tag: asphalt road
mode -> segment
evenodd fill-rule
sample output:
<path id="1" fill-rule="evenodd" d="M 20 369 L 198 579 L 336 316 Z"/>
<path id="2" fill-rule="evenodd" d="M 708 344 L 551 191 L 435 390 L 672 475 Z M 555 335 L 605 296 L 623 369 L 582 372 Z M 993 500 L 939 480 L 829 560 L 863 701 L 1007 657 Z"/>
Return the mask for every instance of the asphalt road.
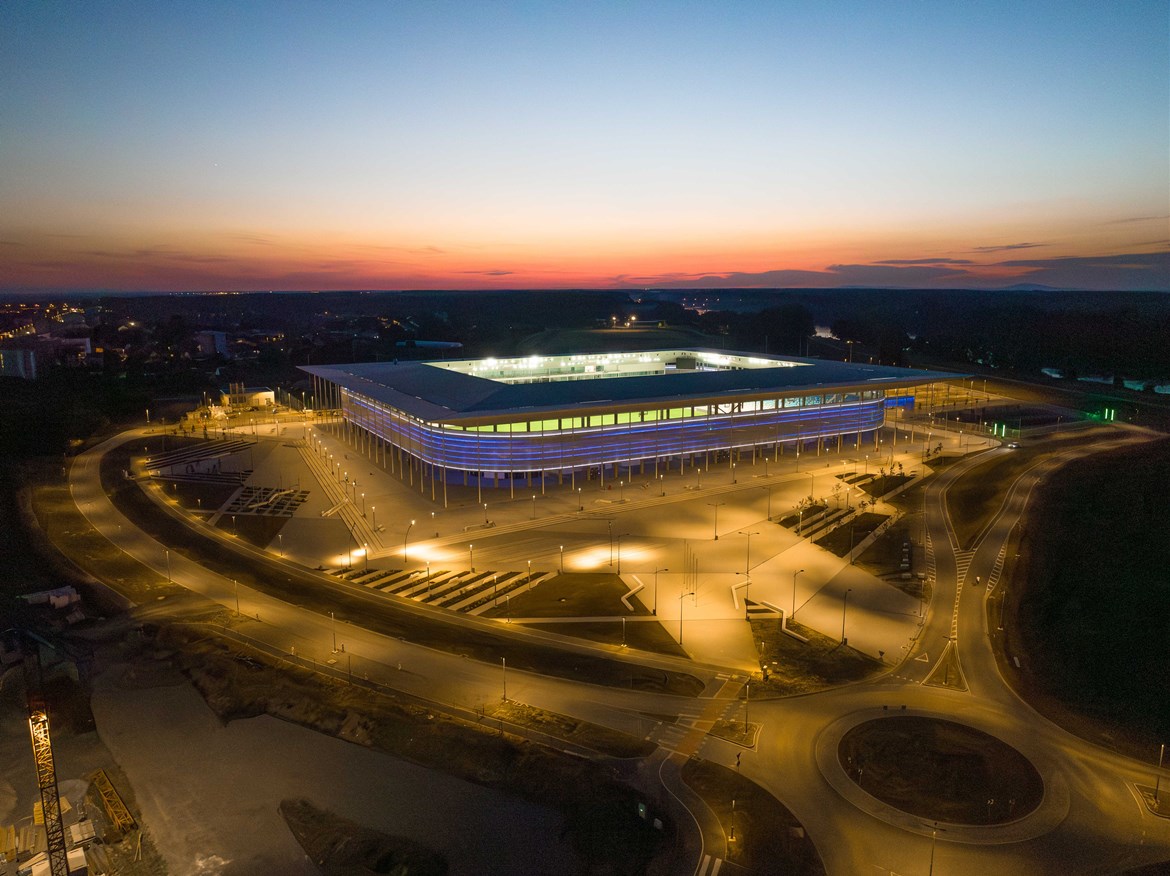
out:
<path id="1" fill-rule="evenodd" d="M 278 648 L 324 662 L 332 658 L 334 634 L 347 651 L 391 669 L 389 682 L 406 692 L 465 710 L 500 697 L 506 678 L 508 697 L 660 742 L 659 773 L 666 787 L 693 812 L 694 834 L 686 841 L 697 870 L 709 857 L 726 855 L 726 839 L 713 815 L 677 779 L 677 759 L 693 753 L 731 765 L 740 752 L 743 773 L 769 790 L 803 822 L 831 874 L 914 874 L 934 872 L 952 874 L 1036 874 L 1107 873 L 1170 858 L 1170 821 L 1149 814 L 1134 786 L 1152 783 L 1154 770 L 1079 739 L 1047 721 L 1017 697 L 999 673 L 992 646 L 987 599 L 995 592 L 1009 537 L 1023 513 L 1030 490 L 1055 465 L 1106 446 L 1069 451 L 1024 471 L 1009 490 L 998 513 L 973 545 L 959 546 L 948 515 L 947 488 L 965 471 L 982 463 L 988 454 L 965 458 L 928 482 L 924 503 L 934 592 L 922 630 L 897 668 L 873 682 L 812 695 L 751 703 L 752 720 L 763 725 L 755 749 L 746 751 L 704 733 L 713 717 L 741 714 L 737 669 L 698 665 L 672 658 L 636 656 L 656 667 L 687 670 L 706 686 L 699 699 L 605 687 L 521 672 L 380 635 L 246 588 L 171 551 L 169 574 L 179 584 L 232 608 L 238 592 L 240 613 L 261 617 L 242 630 Z M 1011 744 L 1031 759 L 1045 780 L 1045 800 L 1036 812 L 1004 825 L 988 827 L 937 824 L 889 809 L 852 783 L 835 762 L 835 741 L 851 724 L 903 707 L 912 712 L 964 721 Z M 163 574 L 167 550 L 127 521 L 103 493 L 98 476 L 98 458 L 109 444 L 78 457 L 71 471 L 72 495 L 91 523 L 120 548 Z M 947 649 L 955 649 L 965 687 L 935 685 Z M 678 726 L 695 730 L 670 739 L 654 715 L 679 715 Z M 579 654 L 613 655 L 612 649 L 582 645 Z M 1113 443 L 1138 439 L 1126 434 Z"/>

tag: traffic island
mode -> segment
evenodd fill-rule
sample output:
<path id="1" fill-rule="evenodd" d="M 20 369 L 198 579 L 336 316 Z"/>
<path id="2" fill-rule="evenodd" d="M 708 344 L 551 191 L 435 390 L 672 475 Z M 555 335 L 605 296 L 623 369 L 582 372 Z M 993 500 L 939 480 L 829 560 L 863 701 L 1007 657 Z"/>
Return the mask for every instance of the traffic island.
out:
<path id="1" fill-rule="evenodd" d="M 894 715 L 865 721 L 848 730 L 838 742 L 837 755 L 841 769 L 861 789 L 883 803 L 920 818 L 960 825 L 996 825 L 1017 821 L 1037 809 L 1044 796 L 1044 784 L 1038 771 L 1023 754 L 992 735 L 966 725 L 929 716 Z"/>
<path id="2" fill-rule="evenodd" d="M 796 874 L 794 876 L 820 876 L 826 872 L 818 853 L 799 820 L 782 804 L 761 787 L 730 767 L 692 757 L 682 768 L 683 781 L 701 796 L 723 827 L 729 863 L 736 865 L 732 872 Z"/>
<path id="3" fill-rule="evenodd" d="M 752 680 L 752 695 L 793 695 L 813 692 L 863 680 L 884 671 L 882 662 L 799 623 L 789 622 L 787 629 L 798 634 L 800 639 L 785 634 L 780 619 L 753 620 L 751 622 L 752 634 L 758 651 L 763 677 Z"/>

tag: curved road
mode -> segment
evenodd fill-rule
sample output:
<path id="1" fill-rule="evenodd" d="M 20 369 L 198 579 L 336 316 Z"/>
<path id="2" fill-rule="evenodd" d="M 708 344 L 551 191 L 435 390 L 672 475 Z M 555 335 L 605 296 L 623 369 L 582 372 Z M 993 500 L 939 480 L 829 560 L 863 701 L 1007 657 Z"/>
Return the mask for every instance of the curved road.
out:
<path id="1" fill-rule="evenodd" d="M 707 687 L 698 699 L 586 685 L 507 669 L 508 697 L 663 743 L 648 764 L 670 792 L 693 813 L 695 832 L 685 841 L 697 871 L 727 854 L 726 837 L 714 816 L 678 778 L 678 767 L 702 747 L 703 757 L 733 765 L 739 752 L 743 772 L 788 806 L 806 827 L 830 874 L 1103 874 L 1170 858 L 1170 821 L 1148 813 L 1135 786 L 1151 784 L 1155 770 L 1073 736 L 1040 716 L 1016 695 L 998 672 L 986 601 L 1003 584 L 998 581 L 1012 528 L 1019 522 L 1031 490 L 1052 469 L 1080 456 L 1135 440 L 1127 435 L 1107 444 L 1054 454 L 1021 473 L 1004 498 L 1001 509 L 972 545 L 959 545 L 946 505 L 948 487 L 963 474 L 1004 449 L 962 459 L 929 481 L 924 493 L 928 567 L 934 569 L 930 609 L 920 635 L 899 667 L 875 682 L 799 697 L 752 702 L 752 718 L 763 726 L 753 751 L 705 735 L 711 721 L 725 714 L 739 715 L 742 679 L 733 672 L 676 659 L 638 655 L 638 660 L 696 675 Z M 1006 741 L 1030 757 L 1045 780 L 1045 800 L 1036 812 L 999 827 L 942 825 L 891 810 L 853 784 L 835 762 L 835 739 L 849 726 L 885 711 L 905 709 L 964 721 Z M 504 669 L 352 627 L 237 585 L 164 547 L 128 522 L 100 488 L 99 457 L 135 432 L 112 440 L 78 457 L 70 472 L 70 488 L 79 509 L 116 546 L 183 585 L 241 613 L 259 617 L 241 631 L 274 647 L 329 661 L 335 633 L 351 653 L 391 670 L 387 681 L 400 690 L 466 711 L 501 697 Z M 649 715 L 678 715 L 682 739 L 660 740 L 661 724 Z M 613 649 L 581 645 L 576 650 L 613 656 Z M 951 686 L 935 684 L 952 665 Z"/>

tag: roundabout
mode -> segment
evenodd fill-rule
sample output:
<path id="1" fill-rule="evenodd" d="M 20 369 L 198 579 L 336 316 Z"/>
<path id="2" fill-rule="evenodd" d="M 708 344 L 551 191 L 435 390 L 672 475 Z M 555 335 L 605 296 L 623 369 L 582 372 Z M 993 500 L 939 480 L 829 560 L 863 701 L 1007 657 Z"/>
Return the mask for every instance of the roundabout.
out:
<path id="1" fill-rule="evenodd" d="M 965 724 L 933 717 L 900 713 L 863 722 L 848 730 L 838 744 L 838 762 L 859 787 L 887 804 L 919 817 L 956 824 L 1003 824 L 1026 816 L 1036 809 L 1043 797 L 1044 783 L 1034 766 L 1017 750 L 989 734 Z"/>
<path id="2" fill-rule="evenodd" d="M 968 713 L 961 724 L 950 714 L 932 710 L 880 707 L 851 713 L 830 724 L 817 738 L 816 761 L 823 778 L 849 803 L 887 824 L 925 836 L 945 829 L 948 841 L 992 845 L 1015 843 L 1039 837 L 1053 830 L 1070 812 L 1069 786 L 1064 775 L 1040 749 L 1021 751 L 992 733 L 991 728 Z"/>

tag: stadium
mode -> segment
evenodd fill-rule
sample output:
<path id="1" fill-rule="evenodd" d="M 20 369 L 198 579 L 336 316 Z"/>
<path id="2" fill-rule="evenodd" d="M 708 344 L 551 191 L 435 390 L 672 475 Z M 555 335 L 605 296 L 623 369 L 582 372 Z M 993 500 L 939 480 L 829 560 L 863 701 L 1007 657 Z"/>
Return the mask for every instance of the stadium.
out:
<path id="1" fill-rule="evenodd" d="M 701 349 L 683 349 L 495 359 L 388 362 L 302 367 L 311 377 L 316 405 L 330 425 L 372 459 L 413 483 L 439 485 L 445 497 L 447 484 L 510 489 L 550 482 L 573 485 L 596 477 L 604 481 L 661 475 L 764 457 L 856 448 L 875 438 L 889 407 L 932 406 L 940 385 L 962 379 L 965 375 L 882 366 Z"/>

